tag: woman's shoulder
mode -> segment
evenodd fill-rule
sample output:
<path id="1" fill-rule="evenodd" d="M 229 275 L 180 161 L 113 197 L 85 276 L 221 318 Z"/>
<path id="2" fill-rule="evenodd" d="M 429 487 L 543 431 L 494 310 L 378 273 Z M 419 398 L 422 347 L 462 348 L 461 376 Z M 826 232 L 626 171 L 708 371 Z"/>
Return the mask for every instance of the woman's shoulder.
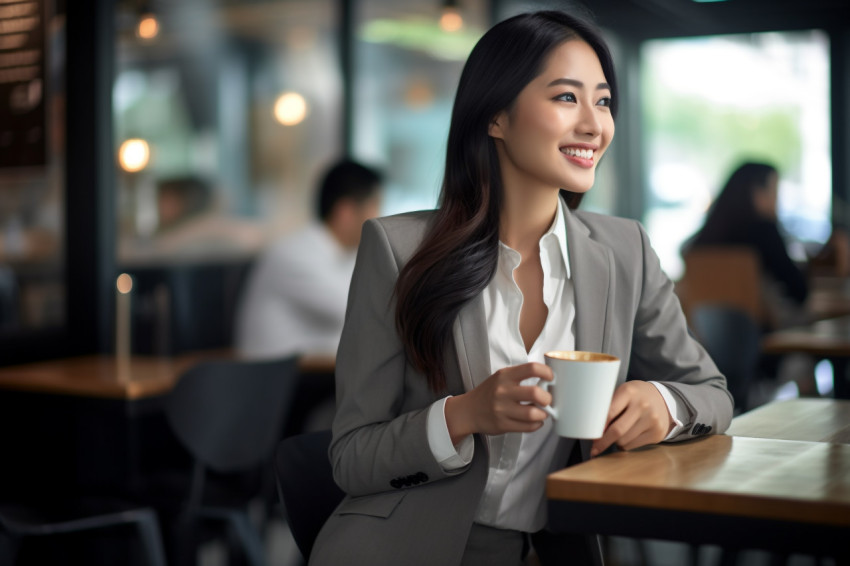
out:
<path id="1" fill-rule="evenodd" d="M 408 258 L 415 250 L 421 242 L 431 221 L 434 217 L 435 210 L 424 210 L 391 215 L 367 220 L 364 226 L 364 237 L 370 232 L 376 232 L 380 238 L 385 239 L 396 255 L 404 259 Z"/>
<path id="2" fill-rule="evenodd" d="M 574 210 L 572 213 L 576 220 L 585 227 L 591 237 L 600 240 L 610 240 L 615 242 L 634 241 L 640 229 L 640 224 L 637 220 L 584 210 Z"/>

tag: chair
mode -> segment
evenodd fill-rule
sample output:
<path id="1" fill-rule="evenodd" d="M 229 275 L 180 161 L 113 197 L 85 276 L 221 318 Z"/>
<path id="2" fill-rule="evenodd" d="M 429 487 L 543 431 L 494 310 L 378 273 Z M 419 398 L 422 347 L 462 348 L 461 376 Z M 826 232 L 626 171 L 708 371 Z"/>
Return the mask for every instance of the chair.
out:
<path id="1" fill-rule="evenodd" d="M 761 330 L 749 314 L 735 307 L 711 304 L 701 304 L 692 309 L 692 329 L 727 380 L 727 387 L 734 398 L 736 411 L 740 412 L 748 410 L 748 393 L 756 375 L 760 350 Z"/>
<path id="2" fill-rule="evenodd" d="M 275 456 L 275 469 L 279 494 L 283 504 L 283 512 L 297 546 L 306 561 L 309 557 L 315 540 L 324 523 L 345 495 L 334 481 L 328 451 L 331 440 L 331 430 L 322 430 L 289 437 L 278 444 Z"/>
<path id="3" fill-rule="evenodd" d="M 707 246 L 691 249 L 684 255 L 685 270 L 681 280 L 677 283 L 676 290 L 689 323 L 693 324 L 693 309 L 702 304 L 724 305 L 736 308 L 746 313 L 755 321 L 762 321 L 765 316 L 762 295 L 762 280 L 760 262 L 756 252 L 748 247 L 738 246 Z"/>
<path id="4" fill-rule="evenodd" d="M 165 566 L 165 558 L 158 519 L 154 511 L 148 508 L 124 508 L 111 504 L 103 505 L 93 508 L 83 505 L 80 499 L 70 508 L 62 508 L 54 502 L 49 508 L 17 504 L 0 504 L 0 564 L 15 564 L 20 546 L 24 538 L 63 535 L 116 528 L 125 525 L 133 526 L 140 539 L 144 563 L 150 566 Z M 73 563 L 72 557 L 66 557 L 64 563 Z"/>
<path id="5" fill-rule="evenodd" d="M 166 419 L 179 442 L 187 449 L 193 460 L 191 480 L 183 495 L 183 504 L 172 526 L 175 538 L 175 562 L 193 561 L 198 522 L 226 523 L 233 537 L 241 544 L 243 554 L 251 565 L 265 565 L 264 550 L 261 536 L 250 522 L 246 507 L 252 497 L 224 489 L 210 480 L 208 471 L 227 474 L 271 469 L 274 448 L 293 399 L 297 373 L 297 359 L 289 358 L 284 360 L 262 361 L 219 360 L 204 362 L 187 369 L 167 398 L 165 405 Z M 209 488 L 219 488 L 217 493 Z"/>

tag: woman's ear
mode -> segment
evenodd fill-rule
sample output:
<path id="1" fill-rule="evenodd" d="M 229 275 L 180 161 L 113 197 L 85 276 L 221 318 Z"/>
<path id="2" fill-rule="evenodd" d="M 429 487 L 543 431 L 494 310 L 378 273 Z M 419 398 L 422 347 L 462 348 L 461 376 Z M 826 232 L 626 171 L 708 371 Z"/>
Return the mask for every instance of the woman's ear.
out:
<path id="1" fill-rule="evenodd" d="M 504 124 L 506 123 L 507 117 L 505 112 L 501 110 L 491 121 L 488 130 L 488 135 L 493 138 L 502 139 L 504 138 L 504 133 L 502 129 Z"/>

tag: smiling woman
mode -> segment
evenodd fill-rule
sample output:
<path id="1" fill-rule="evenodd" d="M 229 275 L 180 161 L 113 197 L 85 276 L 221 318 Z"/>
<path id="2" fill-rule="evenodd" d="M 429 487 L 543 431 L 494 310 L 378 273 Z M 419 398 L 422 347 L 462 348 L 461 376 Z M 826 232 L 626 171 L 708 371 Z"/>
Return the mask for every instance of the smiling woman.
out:
<path id="1" fill-rule="evenodd" d="M 450 123 L 439 209 L 369 220 L 364 224 L 336 366 L 337 408 L 330 451 L 335 480 L 347 495 L 318 535 L 309 564 L 478 564 L 519 566 L 531 544 L 543 564 L 597 562 L 600 547 L 595 539 L 549 533 L 544 485 L 546 473 L 600 453 L 615 444 L 626 450 L 665 440 L 682 440 L 727 429 L 733 406 L 722 376 L 699 344 L 690 337 L 679 304 L 642 227 L 636 222 L 577 210 L 583 195 L 593 186 L 598 163 L 612 142 L 619 94 L 611 55 L 598 29 L 564 12 L 546 11 L 519 15 L 501 22 L 482 36 L 468 57 L 458 85 Z M 554 377 L 544 361 L 545 351 L 577 349 L 605 353 L 622 360 L 603 435 L 593 441 L 559 437 L 545 411 L 552 395 L 536 384 Z"/>

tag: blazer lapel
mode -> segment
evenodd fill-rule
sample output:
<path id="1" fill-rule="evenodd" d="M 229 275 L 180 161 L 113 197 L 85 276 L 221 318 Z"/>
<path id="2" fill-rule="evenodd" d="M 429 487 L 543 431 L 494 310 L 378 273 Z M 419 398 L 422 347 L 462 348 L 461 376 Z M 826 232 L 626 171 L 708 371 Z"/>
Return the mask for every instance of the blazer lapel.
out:
<path id="1" fill-rule="evenodd" d="M 612 255 L 608 247 L 592 239 L 588 228 L 573 212 L 568 212 L 565 217 L 567 229 L 567 244 L 569 253 L 571 274 L 574 286 L 576 321 L 575 325 L 576 349 L 590 351 L 605 352 L 606 339 L 610 326 L 609 297 L 611 293 Z"/>
<path id="2" fill-rule="evenodd" d="M 575 332 L 577 350 L 604 352 L 606 348 L 606 338 L 611 327 L 610 296 L 612 292 L 611 283 L 613 257 L 609 248 L 592 239 L 589 229 L 584 223 L 569 210 L 566 215 L 567 241 L 570 263 L 571 276 L 573 280 L 576 315 Z M 592 440 L 578 440 L 583 460 L 589 460 Z M 572 453 L 572 445 L 568 450 Z"/>

